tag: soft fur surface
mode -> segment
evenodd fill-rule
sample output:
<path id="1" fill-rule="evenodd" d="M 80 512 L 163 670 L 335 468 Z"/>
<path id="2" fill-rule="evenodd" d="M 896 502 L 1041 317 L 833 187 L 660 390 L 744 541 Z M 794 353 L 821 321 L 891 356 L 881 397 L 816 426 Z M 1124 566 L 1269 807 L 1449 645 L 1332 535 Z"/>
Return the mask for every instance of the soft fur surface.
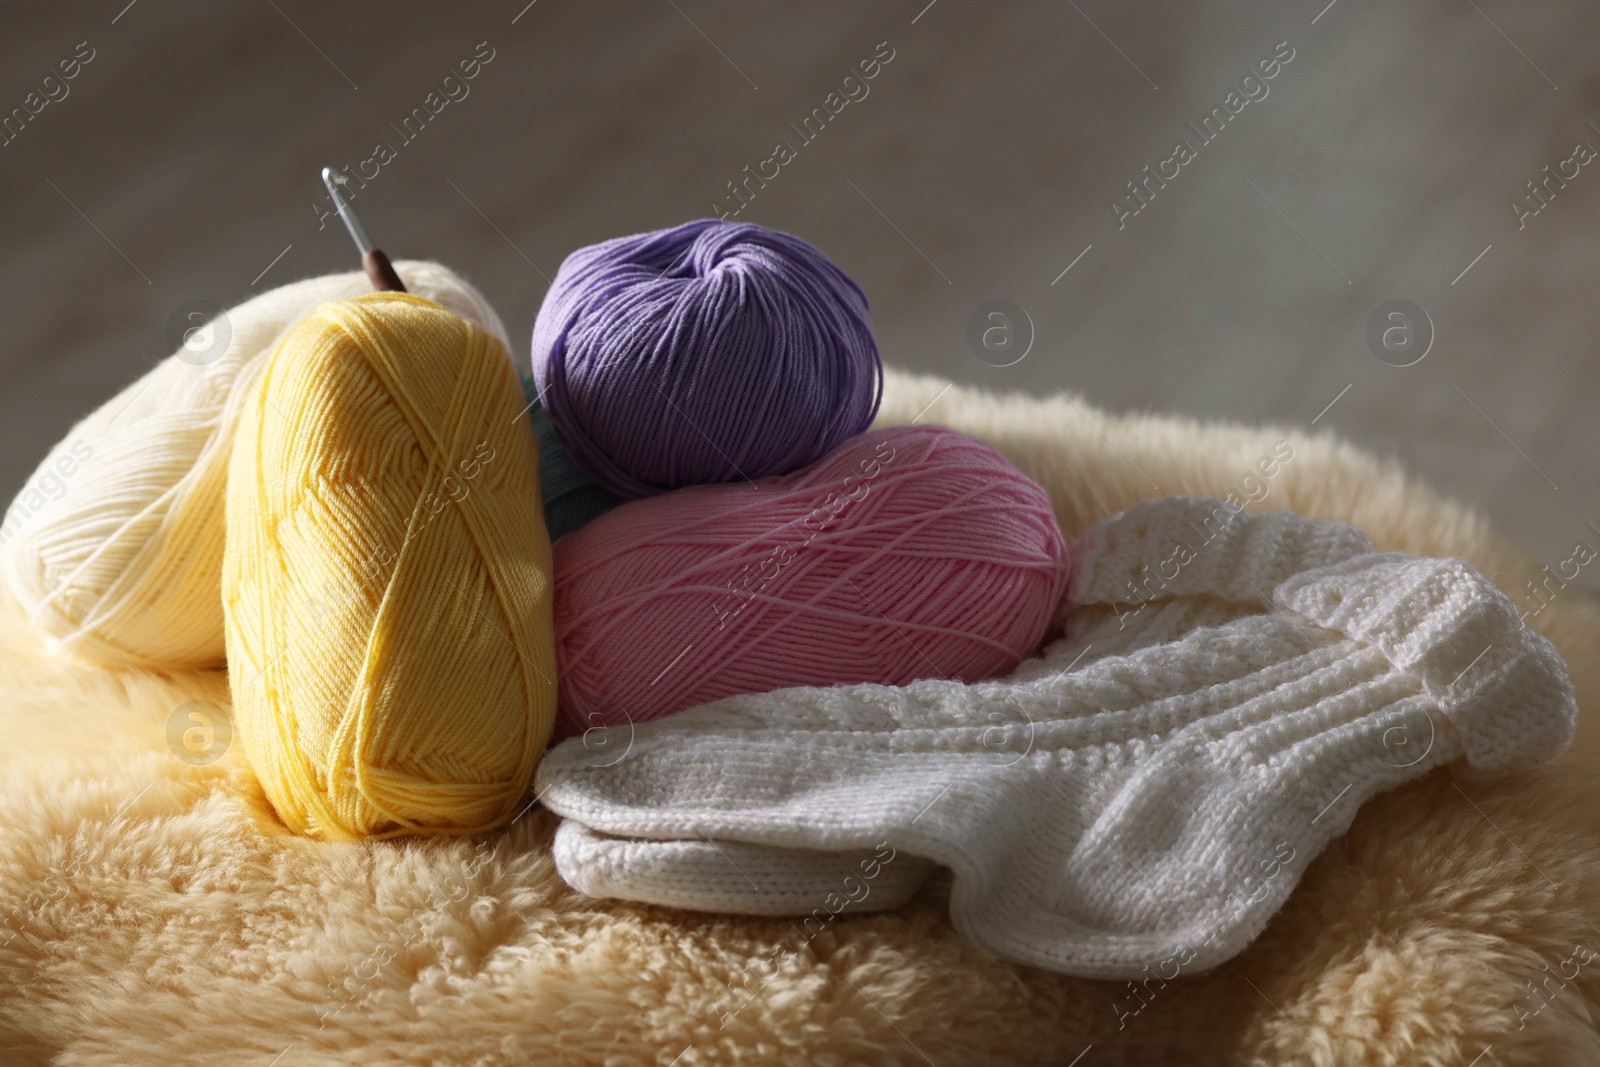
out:
<path id="1" fill-rule="evenodd" d="M 1591 1006 L 1600 991 L 1597 732 L 1585 716 L 1567 755 L 1518 778 L 1479 784 L 1439 772 L 1373 800 L 1309 870 L 1286 906 L 1248 951 L 1212 972 L 1149 985 L 1140 1001 L 1126 984 L 1072 979 L 1000 962 L 964 944 L 948 926 L 940 879 L 899 912 L 839 917 L 808 941 L 784 919 L 727 918 L 584 899 L 564 887 L 548 856 L 553 820 L 537 808 L 485 840 L 327 845 L 288 834 L 269 809 L 237 745 L 215 765 L 193 768 L 171 755 L 165 737 L 170 712 L 197 696 L 227 707 L 224 677 L 101 671 L 51 663 L 7 603 L 0 639 L 0 1063 L 9 1065 L 638 1064 L 1146 1064 L 1600 1064 L 1600 1041 Z M 1523 605 L 1536 564 L 1494 537 L 1482 518 L 1419 487 L 1400 471 L 1326 435 L 1100 413 L 1083 400 L 996 397 L 894 373 L 879 425 L 919 420 L 947 424 L 993 443 L 1047 488 L 1069 539 L 1090 522 L 1158 494 L 1227 495 L 1281 439 L 1296 451 L 1258 505 L 1357 523 L 1379 548 L 1468 558 Z M 1600 703 L 1600 607 L 1570 586 L 1532 620 L 1566 655 L 1583 712 Z"/>

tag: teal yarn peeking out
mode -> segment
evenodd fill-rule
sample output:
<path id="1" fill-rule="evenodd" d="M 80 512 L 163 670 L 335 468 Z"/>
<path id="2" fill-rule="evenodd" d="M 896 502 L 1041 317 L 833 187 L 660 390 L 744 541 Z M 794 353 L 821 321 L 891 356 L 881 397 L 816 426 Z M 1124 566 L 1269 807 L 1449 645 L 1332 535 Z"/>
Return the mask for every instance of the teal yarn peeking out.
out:
<path id="1" fill-rule="evenodd" d="M 528 414 L 536 435 L 540 457 L 539 472 L 545 522 L 552 542 L 580 528 L 600 515 L 625 502 L 624 498 L 597 485 L 580 469 L 557 439 L 555 430 L 538 398 L 537 386 L 528 374 L 519 374 L 525 396 L 530 404 Z"/>

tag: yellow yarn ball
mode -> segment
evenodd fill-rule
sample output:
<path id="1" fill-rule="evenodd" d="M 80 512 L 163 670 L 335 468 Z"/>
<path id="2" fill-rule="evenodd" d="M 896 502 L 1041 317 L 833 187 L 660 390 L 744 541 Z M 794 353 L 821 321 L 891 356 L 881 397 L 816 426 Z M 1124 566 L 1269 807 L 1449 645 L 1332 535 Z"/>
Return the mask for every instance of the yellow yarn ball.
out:
<path id="1" fill-rule="evenodd" d="M 335 841 L 411 833 L 469 833 L 490 829 L 514 816 L 552 728 L 555 704 L 550 545 L 540 512 L 536 445 L 507 350 L 495 337 L 425 299 L 399 293 L 377 293 L 323 305 L 282 338 L 242 412 L 228 476 L 222 592 L 235 727 L 270 801 L 289 828 Z"/>

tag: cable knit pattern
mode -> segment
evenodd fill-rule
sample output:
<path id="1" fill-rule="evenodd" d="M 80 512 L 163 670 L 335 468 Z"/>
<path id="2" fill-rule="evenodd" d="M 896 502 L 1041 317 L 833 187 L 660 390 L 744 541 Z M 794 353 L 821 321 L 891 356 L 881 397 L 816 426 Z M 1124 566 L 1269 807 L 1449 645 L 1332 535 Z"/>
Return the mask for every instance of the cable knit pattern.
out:
<path id="1" fill-rule="evenodd" d="M 1090 978 L 1208 969 L 1240 952 L 1279 908 L 1310 861 L 1372 795 L 1463 757 L 1478 773 L 1504 774 L 1558 753 L 1571 738 L 1577 708 L 1559 655 L 1466 563 L 1374 552 L 1356 529 L 1279 512 L 1250 516 L 1214 502 L 1174 498 L 1146 503 L 1090 529 L 1075 544 L 1066 635 L 1007 679 L 969 685 L 930 679 L 902 687 L 855 685 L 732 697 L 644 725 L 615 727 L 548 752 L 537 777 L 543 803 L 567 819 L 556 837 L 555 862 L 567 881 L 585 893 L 707 910 L 811 916 L 898 906 L 936 863 L 952 869 L 951 919 L 974 942 L 1009 959 Z"/>

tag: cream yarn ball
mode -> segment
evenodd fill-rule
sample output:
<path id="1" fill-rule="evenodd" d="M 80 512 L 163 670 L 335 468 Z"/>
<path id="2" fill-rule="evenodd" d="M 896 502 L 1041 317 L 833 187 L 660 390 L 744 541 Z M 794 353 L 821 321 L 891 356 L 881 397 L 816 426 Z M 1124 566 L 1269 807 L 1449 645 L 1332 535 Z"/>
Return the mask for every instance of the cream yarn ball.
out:
<path id="1" fill-rule="evenodd" d="M 221 356 L 199 365 L 193 352 L 180 349 L 80 422 L 50 453 L 10 507 L 0 532 L 0 573 L 50 650 L 105 667 L 205 668 L 225 663 L 221 578 L 225 533 L 225 491 L 233 434 L 242 406 L 279 337 L 322 304 L 372 291 L 366 276 L 358 271 L 303 280 L 267 292 L 226 312 L 230 340 Z M 506 343 L 505 328 L 478 290 L 437 262 L 401 261 L 394 266 L 410 292 L 444 306 Z"/>

